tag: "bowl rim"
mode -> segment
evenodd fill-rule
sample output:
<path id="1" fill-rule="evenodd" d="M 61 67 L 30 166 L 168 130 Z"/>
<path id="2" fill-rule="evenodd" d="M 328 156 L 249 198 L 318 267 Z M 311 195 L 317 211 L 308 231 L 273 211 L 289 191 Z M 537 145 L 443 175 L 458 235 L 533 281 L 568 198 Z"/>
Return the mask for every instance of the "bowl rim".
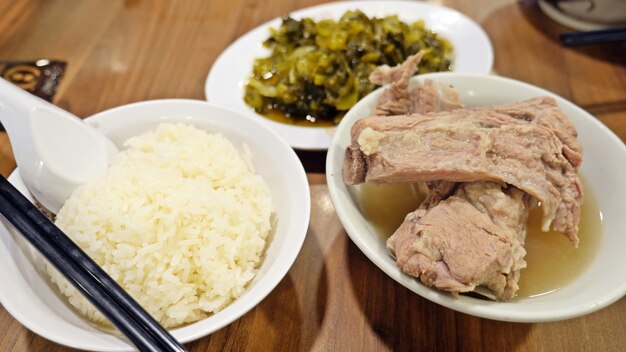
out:
<path id="1" fill-rule="evenodd" d="M 328 151 L 326 170 L 327 183 L 330 195 L 338 216 L 348 235 L 361 251 L 381 270 L 388 276 L 408 289 L 426 299 L 456 311 L 488 319 L 513 322 L 543 322 L 563 320 L 577 317 L 591 313 L 612 304 L 626 294 L 626 281 L 616 286 L 613 290 L 600 296 L 595 301 L 567 308 L 542 311 L 509 310 L 503 311 L 497 307 L 515 304 L 520 302 L 488 302 L 462 296 L 458 299 L 454 299 L 449 294 L 427 286 L 406 274 L 396 267 L 390 267 L 381 259 L 377 257 L 375 248 L 371 247 L 367 240 L 360 236 L 356 227 L 359 220 L 350 218 L 347 207 L 357 207 L 346 203 L 352 201 L 348 188 L 343 182 L 341 165 L 334 164 L 338 160 L 343 160 L 344 147 L 340 140 L 345 133 L 349 133 L 351 124 L 360 117 L 350 118 L 350 111 L 338 126 Z M 626 163 L 626 146 L 613 131 L 583 109 L 563 97 L 544 89 L 528 83 L 513 79 L 494 75 L 447 72 L 439 72 L 415 76 L 411 79 L 411 83 L 420 82 L 429 78 L 436 82 L 438 78 L 447 79 L 469 79 L 484 82 L 490 81 L 508 84 L 512 87 L 521 87 L 534 90 L 539 95 L 545 95 L 555 98 L 560 106 L 566 106 L 580 116 L 602 130 L 609 142 L 621 145 L 620 154 Z M 379 95 L 385 87 L 381 87 L 362 99 L 352 108 L 356 111 Z M 477 82 L 475 90 L 480 91 L 481 85 Z M 468 299 L 478 304 L 467 304 Z"/>
<path id="2" fill-rule="evenodd" d="M 276 258 L 267 269 L 261 280 L 249 283 L 245 293 L 217 313 L 196 322 L 168 330 L 179 342 L 186 343 L 216 332 L 240 318 L 255 307 L 272 292 L 285 277 L 295 261 L 302 247 L 307 234 L 310 220 L 310 189 L 304 168 L 295 151 L 277 133 L 237 110 L 204 100 L 188 99 L 155 99 L 126 104 L 108 109 L 85 118 L 86 123 L 98 124 L 111 119 L 130 110 L 156 106 L 169 106 L 174 107 L 184 105 L 227 111 L 240 117 L 239 123 L 250 123 L 252 128 L 262 130 L 265 135 L 271 137 L 284 155 L 284 164 L 293 167 L 292 181 L 294 189 L 298 190 L 299 215 L 291 219 L 284 227 L 290 234 L 277 253 Z M 22 325 L 34 333 L 45 338 L 68 347 L 98 351 L 131 351 L 134 347 L 123 338 L 98 329 L 95 334 L 117 336 L 120 343 L 116 346 L 78 343 L 69 336 L 59 336 L 47 330 L 44 323 L 38 322 L 40 319 L 30 317 L 12 304 L 5 304 L 6 298 L 3 290 L 0 290 L 0 301 L 5 309 Z M 7 179 L 13 184 L 22 184 L 22 192 L 28 192 L 19 174 L 19 168 L 16 168 Z M 199 116 L 191 116 L 197 120 L 210 122 L 216 119 L 212 117 L 207 118 Z M 227 319 L 221 319 L 215 323 L 209 319 L 222 314 Z M 270 247 L 270 241 L 266 246 L 266 252 Z M 9 230 L 0 225 L 5 233 Z M 79 313 L 73 312 L 83 320 Z M 28 194 L 29 200 L 33 196 Z"/>

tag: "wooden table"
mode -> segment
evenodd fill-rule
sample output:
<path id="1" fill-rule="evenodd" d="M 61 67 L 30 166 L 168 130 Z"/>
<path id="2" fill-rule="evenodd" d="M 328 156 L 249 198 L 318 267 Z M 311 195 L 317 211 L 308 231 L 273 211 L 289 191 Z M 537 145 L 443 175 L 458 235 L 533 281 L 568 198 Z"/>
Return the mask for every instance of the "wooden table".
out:
<path id="1" fill-rule="evenodd" d="M 281 351 L 489 350 L 494 351 L 619 351 L 626 347 L 626 297 L 594 314 L 561 322 L 534 324 L 505 323 L 478 318 L 455 312 L 421 298 L 386 276 L 371 263 L 348 238 L 334 211 L 323 174 L 325 153 L 299 152 L 311 184 L 312 212 L 308 235 L 298 259 L 280 284 L 258 307 L 220 331 L 186 346 L 192 351 L 250 350 Z M 147 99 L 164 98 L 204 98 L 203 87 L 207 72 L 221 51 L 238 37 L 261 23 L 294 10 L 324 2 L 316 0 L 145 1 L 17 1 L 1 0 L 0 5 L 0 60 L 56 59 L 68 61 L 68 68 L 54 103 L 83 117 L 114 106 Z M 441 1 L 463 12 L 483 26 L 492 40 L 495 51 L 495 73 L 521 80 L 546 88 L 576 103 L 594 115 L 626 142 L 626 43 L 570 49 L 562 47 L 556 38 L 564 28 L 547 19 L 533 1 L 491 0 L 471 1 Z M 0 307 L 0 351 L 64 351 L 68 349 L 39 337 L 22 326 Z M 15 167 L 6 135 L 0 132 L 0 172 L 6 177 Z"/>

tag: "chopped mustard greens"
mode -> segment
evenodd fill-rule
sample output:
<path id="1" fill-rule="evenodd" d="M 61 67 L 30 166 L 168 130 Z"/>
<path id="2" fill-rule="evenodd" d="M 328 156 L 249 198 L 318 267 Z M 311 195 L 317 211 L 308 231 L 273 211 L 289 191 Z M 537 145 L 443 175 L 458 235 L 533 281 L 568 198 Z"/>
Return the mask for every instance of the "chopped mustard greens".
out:
<path id="1" fill-rule="evenodd" d="M 252 74 L 245 88 L 244 101 L 259 113 L 265 115 L 280 113 L 291 119 L 305 119 L 313 122 L 321 120 L 338 123 L 343 115 L 361 98 L 377 88 L 367 78 L 376 67 L 385 64 L 393 67 L 421 50 L 425 52 L 417 73 L 424 73 L 451 70 L 452 47 L 449 42 L 426 28 L 422 20 L 407 24 L 394 15 L 381 18 L 370 18 L 359 10 L 345 12 L 339 21 L 323 20 L 316 22 L 309 18 L 298 20 L 286 16 L 278 29 L 270 28 L 270 37 L 262 44 L 272 51 L 270 57 L 255 59 Z"/>

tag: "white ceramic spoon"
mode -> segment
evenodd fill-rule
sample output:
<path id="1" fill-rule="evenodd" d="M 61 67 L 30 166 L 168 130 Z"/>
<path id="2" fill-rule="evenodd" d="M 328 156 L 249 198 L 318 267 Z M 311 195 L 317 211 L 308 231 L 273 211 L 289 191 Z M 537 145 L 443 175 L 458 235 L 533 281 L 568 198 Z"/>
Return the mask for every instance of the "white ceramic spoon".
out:
<path id="1" fill-rule="evenodd" d="M 74 115 L 43 100 L 0 78 L 0 120 L 8 133 L 21 177 L 35 198 L 48 210 L 57 213 L 76 187 L 86 182 L 108 167 L 111 157 L 118 152 L 117 148 L 109 139 Z"/>

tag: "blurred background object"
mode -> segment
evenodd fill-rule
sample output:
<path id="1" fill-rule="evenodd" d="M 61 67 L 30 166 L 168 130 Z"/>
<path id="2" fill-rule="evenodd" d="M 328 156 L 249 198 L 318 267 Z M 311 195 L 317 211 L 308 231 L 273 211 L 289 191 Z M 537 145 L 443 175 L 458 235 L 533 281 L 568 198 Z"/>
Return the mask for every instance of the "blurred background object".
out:
<path id="1" fill-rule="evenodd" d="M 603 43 L 609 43 L 613 42 L 626 41 L 626 27 L 620 27 L 616 28 L 590 31 L 570 32 L 564 32 L 559 35 L 561 42 L 566 46 L 574 46 L 589 45 Z"/>
<path id="2" fill-rule="evenodd" d="M 542 11 L 549 17 L 559 23 L 570 28 L 578 30 L 595 30 L 609 27 L 622 26 L 626 25 L 626 0 L 537 0 Z"/>

